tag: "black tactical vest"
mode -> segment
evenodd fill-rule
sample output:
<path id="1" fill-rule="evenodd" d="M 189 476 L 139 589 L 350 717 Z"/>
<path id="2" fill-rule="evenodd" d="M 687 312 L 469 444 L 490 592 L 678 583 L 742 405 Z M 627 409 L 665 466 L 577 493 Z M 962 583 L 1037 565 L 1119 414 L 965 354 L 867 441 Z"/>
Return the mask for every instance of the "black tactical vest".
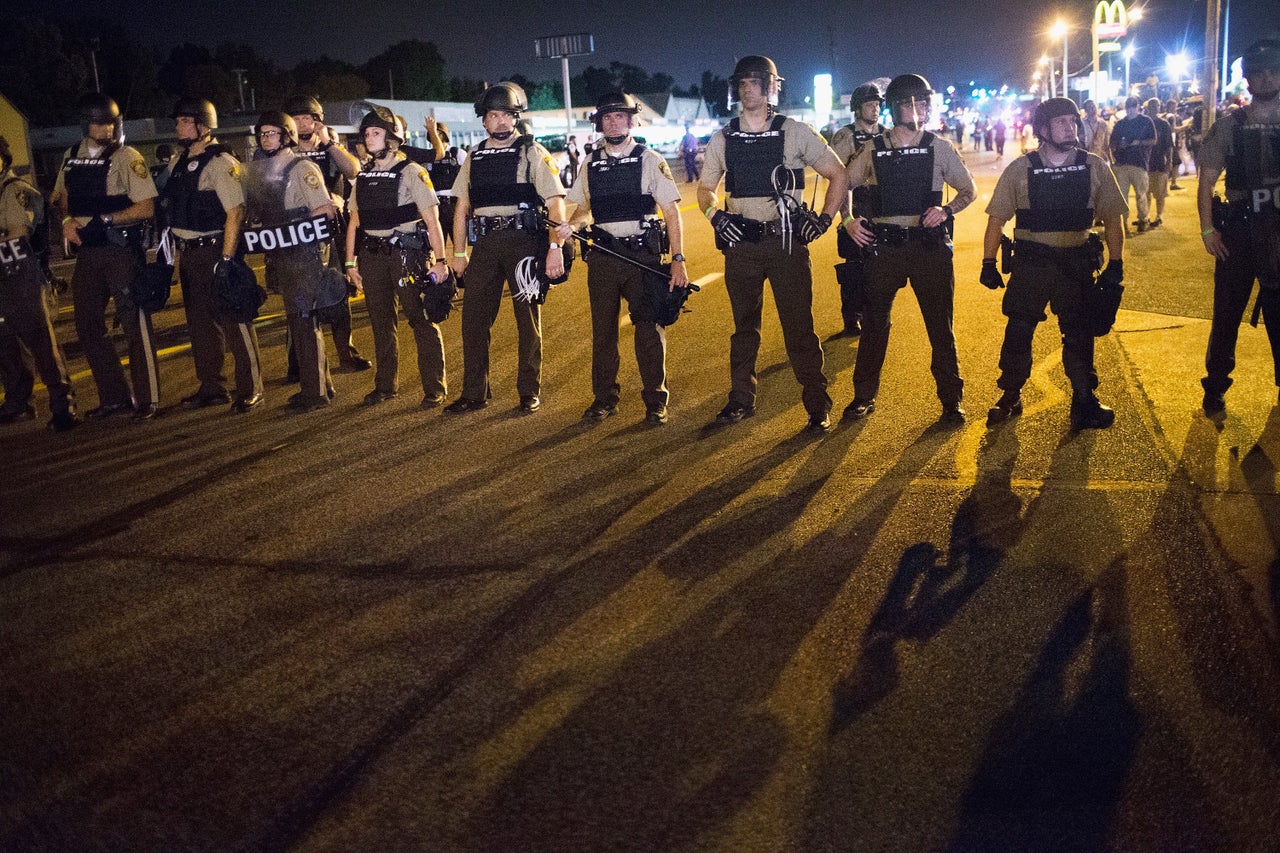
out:
<path id="1" fill-rule="evenodd" d="M 1280 125 L 1261 124 L 1248 122 L 1247 111 L 1241 109 L 1233 120 L 1231 150 L 1225 161 L 1225 187 L 1234 196 L 1244 195 L 1253 207 L 1257 208 L 1262 198 L 1266 197 L 1265 204 L 1270 205 L 1274 202 L 1274 193 L 1280 190 Z"/>
<path id="2" fill-rule="evenodd" d="M 404 158 L 387 170 L 377 170 L 372 163 L 357 175 L 355 193 L 358 212 L 361 227 L 367 230 L 391 230 L 417 221 L 421 215 L 415 203 L 398 204 L 399 190 L 404 170 L 411 162 Z"/>
<path id="3" fill-rule="evenodd" d="M 95 158 L 80 158 L 76 156 L 78 145 L 71 148 L 64 164 L 64 184 L 67 194 L 68 214 L 77 217 L 89 217 L 112 214 L 126 209 L 134 203 L 127 194 L 109 195 L 106 190 L 112 155 L 121 148 L 118 143 L 111 143 Z"/>
<path id="4" fill-rule="evenodd" d="M 725 190 L 735 198 L 760 197 L 776 198 L 772 177 L 775 169 L 783 164 L 785 140 L 783 126 L 787 117 L 775 114 L 768 130 L 756 133 L 742 130 L 739 118 L 733 118 L 723 132 L 725 139 Z M 804 189 L 804 168 L 787 170 L 794 176 L 796 189 Z M 790 180 L 785 179 L 783 186 L 790 186 Z"/>
<path id="5" fill-rule="evenodd" d="M 1077 148 L 1073 163 L 1058 167 L 1047 166 L 1036 150 L 1027 154 L 1028 164 L 1027 178 L 1028 184 L 1029 208 L 1017 210 L 1015 228 L 1034 232 L 1084 232 L 1091 228 L 1095 219 L 1094 210 L 1090 205 L 1091 189 L 1091 175 L 1086 152 Z"/>
<path id="6" fill-rule="evenodd" d="M 305 151 L 295 148 L 295 152 L 299 157 L 307 159 L 314 163 L 320 170 L 327 189 L 333 194 L 341 194 L 343 176 L 333 168 L 333 160 L 328 150 L 317 150 Z"/>
<path id="7" fill-rule="evenodd" d="M 854 139 L 855 146 L 855 153 L 860 151 L 865 145 L 868 142 L 884 133 L 886 129 L 877 123 L 875 131 L 869 132 L 863 131 L 857 128 L 856 122 L 849 125 Z"/>
<path id="8" fill-rule="evenodd" d="M 173 227 L 200 233 L 207 233 L 224 230 L 226 212 L 215 190 L 198 190 L 200 178 L 204 170 L 213 159 L 227 150 L 222 145 L 211 145 L 193 160 L 184 152 L 175 163 L 161 195 L 161 203 L 164 207 L 167 224 Z"/>
<path id="9" fill-rule="evenodd" d="M 472 210 L 481 208 L 524 205 L 533 208 L 541 207 L 543 202 L 530 180 L 529 169 L 525 169 L 525 182 L 518 182 L 520 164 L 527 163 L 525 153 L 533 138 L 525 136 L 508 146 L 499 148 L 479 147 L 471 153 L 469 197 Z"/>
<path id="10" fill-rule="evenodd" d="M 656 203 L 652 196 L 642 192 L 643 155 L 646 147 L 637 143 L 629 155 L 619 158 L 609 157 L 602 148 L 595 149 L 589 161 L 587 176 L 592 216 L 597 223 L 640 222 L 656 213 Z"/>
<path id="11" fill-rule="evenodd" d="M 426 167 L 429 169 L 433 185 L 438 192 L 451 190 L 461 168 L 455 156 L 447 154 L 445 158 L 434 160 Z"/>
<path id="12" fill-rule="evenodd" d="M 883 135 L 874 138 L 873 166 L 877 183 L 869 188 L 868 203 L 874 216 L 920 216 L 931 207 L 942 205 L 942 193 L 933 189 L 934 167 L 934 134 L 926 131 L 917 146 L 906 148 L 891 148 Z"/>

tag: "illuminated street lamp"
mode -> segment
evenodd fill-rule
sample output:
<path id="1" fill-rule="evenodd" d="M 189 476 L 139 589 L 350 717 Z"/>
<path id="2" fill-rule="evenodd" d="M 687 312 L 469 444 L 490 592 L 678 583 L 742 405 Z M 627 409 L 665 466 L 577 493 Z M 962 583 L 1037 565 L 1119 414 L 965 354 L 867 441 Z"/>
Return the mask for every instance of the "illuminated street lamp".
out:
<path id="1" fill-rule="evenodd" d="M 1181 92 L 1181 79 L 1187 74 L 1190 64 L 1190 60 L 1184 52 L 1180 52 L 1172 55 L 1166 55 L 1166 68 L 1173 81 L 1175 90 L 1175 98 L 1180 98 Z"/>

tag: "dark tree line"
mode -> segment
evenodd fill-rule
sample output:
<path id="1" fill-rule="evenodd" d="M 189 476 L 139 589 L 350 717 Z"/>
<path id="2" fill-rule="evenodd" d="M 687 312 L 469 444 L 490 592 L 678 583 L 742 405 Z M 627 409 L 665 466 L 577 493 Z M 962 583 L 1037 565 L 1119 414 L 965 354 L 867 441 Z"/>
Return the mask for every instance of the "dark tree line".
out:
<path id="1" fill-rule="evenodd" d="M 323 101 L 391 97 L 406 100 L 475 101 L 486 81 L 447 75 L 445 60 L 434 43 L 411 38 L 397 43 L 359 65 L 321 55 L 285 69 L 245 44 L 225 43 L 213 48 L 186 43 L 165 54 L 148 49 L 128 36 L 120 26 L 101 19 L 53 20 L 17 18 L 0 31 L 0 87 L 35 127 L 74 124 L 76 99 L 94 88 L 94 64 L 103 91 L 115 97 L 126 117 L 163 116 L 178 96 L 195 93 L 212 100 L 221 112 L 234 112 L 243 106 L 250 111 L 276 105 L 292 93 L 314 94 Z M 715 114 L 723 114 L 728 82 L 707 70 L 699 83 L 682 90 L 670 75 L 615 61 L 605 67 L 589 66 L 570 79 L 573 104 L 590 105 L 604 92 L 620 89 L 637 94 L 664 92 L 686 97 L 705 97 Z M 537 81 L 514 73 L 507 78 L 525 86 L 532 109 L 553 109 L 564 105 L 561 81 Z"/>

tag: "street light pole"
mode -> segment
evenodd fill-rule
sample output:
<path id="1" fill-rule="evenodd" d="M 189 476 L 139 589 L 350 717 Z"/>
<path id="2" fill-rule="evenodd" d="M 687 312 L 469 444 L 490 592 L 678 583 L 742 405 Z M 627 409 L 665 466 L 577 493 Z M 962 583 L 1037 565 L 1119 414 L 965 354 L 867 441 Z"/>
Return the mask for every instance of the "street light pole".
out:
<path id="1" fill-rule="evenodd" d="M 1130 68 L 1131 60 L 1136 52 L 1132 42 L 1124 48 L 1125 70 L 1125 97 L 1128 97 L 1130 89 Z"/>

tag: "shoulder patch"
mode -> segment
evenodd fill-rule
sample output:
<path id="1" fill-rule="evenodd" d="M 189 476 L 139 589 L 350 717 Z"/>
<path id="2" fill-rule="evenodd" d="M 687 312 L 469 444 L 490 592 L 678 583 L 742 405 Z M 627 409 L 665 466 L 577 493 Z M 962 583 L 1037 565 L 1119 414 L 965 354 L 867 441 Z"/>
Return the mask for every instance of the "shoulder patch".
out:
<path id="1" fill-rule="evenodd" d="M 558 175 L 559 172 L 552 158 L 549 154 L 543 157 L 543 160 L 550 172 L 554 175 Z"/>
<path id="2" fill-rule="evenodd" d="M 431 179 L 427 170 L 421 169 L 419 173 L 421 179 L 424 184 L 429 188 L 434 189 Z"/>
<path id="3" fill-rule="evenodd" d="M 130 165 L 131 170 L 138 178 L 148 178 L 150 173 L 143 159 L 139 158 L 132 161 Z"/>
<path id="4" fill-rule="evenodd" d="M 308 170 L 304 176 L 304 181 L 308 187 L 315 189 L 320 187 L 321 183 L 319 175 L 314 170 Z"/>
<path id="5" fill-rule="evenodd" d="M 228 172 L 231 178 L 237 182 L 241 182 L 241 171 L 238 163 L 233 161 L 229 166 Z"/>
<path id="6" fill-rule="evenodd" d="M 20 188 L 15 191 L 15 199 L 18 205 L 24 208 L 28 207 L 30 197 L 26 190 Z"/>
<path id="7" fill-rule="evenodd" d="M 664 158 L 659 161 L 658 167 L 661 174 L 667 177 L 671 177 L 671 171 L 669 165 Z"/>

